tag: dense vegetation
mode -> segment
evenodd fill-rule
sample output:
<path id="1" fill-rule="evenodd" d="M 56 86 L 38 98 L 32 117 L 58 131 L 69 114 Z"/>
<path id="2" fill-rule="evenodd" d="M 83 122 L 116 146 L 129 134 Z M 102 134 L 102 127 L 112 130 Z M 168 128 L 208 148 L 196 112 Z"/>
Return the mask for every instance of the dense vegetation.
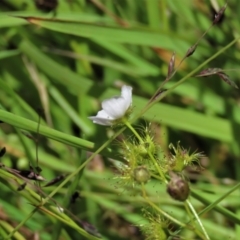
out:
<path id="1" fill-rule="evenodd" d="M 239 183 L 240 177 L 240 158 L 239 61 L 240 1 L 229 1 L 227 6 L 224 1 L 178 0 L 58 0 L 1 0 L 0 5 L 0 181 L 1 190 L 0 211 L 0 239 L 100 239 L 212 239 L 240 239 Z M 133 95 L 131 108 L 127 110 L 125 117 L 113 122 L 114 127 L 95 124 L 87 117 L 96 115 L 101 109 L 101 102 L 114 96 L 119 96 L 123 85 L 131 86 Z"/>

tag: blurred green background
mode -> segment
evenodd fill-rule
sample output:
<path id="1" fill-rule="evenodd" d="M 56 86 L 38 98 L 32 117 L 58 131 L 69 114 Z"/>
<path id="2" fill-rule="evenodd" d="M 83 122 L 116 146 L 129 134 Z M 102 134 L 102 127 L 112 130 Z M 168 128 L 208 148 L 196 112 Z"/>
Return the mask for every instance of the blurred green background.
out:
<path id="1" fill-rule="evenodd" d="M 222 1 L 184 0 L 179 1 L 169 0 L 62 0 L 56 1 L 0 0 L 0 118 L 3 122 L 0 126 L 0 148 L 6 147 L 6 154 L 0 161 L 10 168 L 27 169 L 29 160 L 36 161 L 36 143 L 23 135 L 22 131 L 34 132 L 32 137 L 37 138 L 38 108 L 43 109 L 44 113 L 40 123 L 39 152 L 40 166 L 43 170 L 42 175 L 49 180 L 60 174 L 67 174 L 73 172 L 93 152 L 111 136 L 114 130 L 93 124 L 87 117 L 94 115 L 100 110 L 102 100 L 120 93 L 120 89 L 123 84 L 131 85 L 133 89 L 133 100 L 134 112 L 140 111 L 167 76 L 168 64 L 173 52 L 176 52 L 176 66 L 186 53 L 210 26 L 216 10 L 226 3 Z M 240 179 L 239 158 L 240 130 L 239 90 L 230 86 L 215 76 L 197 78 L 192 76 L 144 114 L 142 119 L 134 123 L 138 127 L 151 122 L 156 140 L 167 154 L 169 143 L 176 144 L 179 140 L 185 148 L 202 152 L 207 156 L 200 160 L 205 171 L 189 171 L 188 176 L 197 190 L 211 202 L 225 193 L 235 181 Z M 80 192 L 81 198 L 69 208 L 74 214 L 95 226 L 105 239 L 144 239 L 137 226 L 144 223 L 141 212 L 143 204 L 137 187 L 133 190 L 123 190 L 114 179 L 116 175 L 114 168 L 115 160 L 121 160 L 117 144 L 113 142 L 100 156 L 95 157 L 79 176 L 81 179 L 75 187 Z M 229 1 L 223 21 L 211 28 L 200 42 L 195 53 L 182 64 L 177 73 L 165 86 L 166 90 L 240 35 L 239 26 L 240 1 Z M 1 172 L 0 228 L 2 236 L 6 236 L 18 224 L 27 217 L 33 207 L 27 203 L 31 201 L 22 193 L 10 188 L 9 184 L 14 184 L 14 178 L 7 177 Z M 19 239 L 33 239 L 36 234 L 42 239 L 88 239 L 66 225 L 59 226 L 52 216 L 36 212 L 19 231 Z M 212 211 L 202 218 L 211 239 L 239 239 L 239 226 L 219 213 Z M 226 69 L 230 79 L 239 86 L 239 42 L 228 49 L 201 69 L 216 68 Z M 165 191 L 165 187 L 152 179 L 146 186 L 154 202 L 184 221 L 185 215 L 182 205 L 171 200 Z M 239 216 L 239 193 L 235 192 L 221 203 Z M 73 179 L 53 197 L 61 204 L 69 186 L 78 181 Z M 186 239 L 195 239 L 190 231 L 184 230 L 181 236 Z M 193 198 L 193 205 L 200 211 L 204 206 Z M 222 226 L 216 234 L 216 223 Z M 45 192 L 50 193 L 55 187 L 49 187 Z"/>

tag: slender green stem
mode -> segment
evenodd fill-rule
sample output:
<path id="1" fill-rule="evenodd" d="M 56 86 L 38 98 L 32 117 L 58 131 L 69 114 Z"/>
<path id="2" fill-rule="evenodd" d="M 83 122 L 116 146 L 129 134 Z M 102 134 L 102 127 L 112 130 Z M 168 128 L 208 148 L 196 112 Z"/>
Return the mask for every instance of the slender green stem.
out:
<path id="1" fill-rule="evenodd" d="M 211 204 L 209 200 L 206 201 L 206 199 L 199 194 L 195 193 L 192 189 L 191 193 L 193 194 L 194 192 L 194 197 L 203 203 L 207 204 L 208 201 L 209 203 L 209 205 L 197 214 L 199 216 L 210 211 L 212 209 L 213 209 L 219 212 L 230 219 L 231 220 L 237 224 L 240 224 L 240 222 L 238 218 L 237 220 L 234 214 L 233 216 L 233 213 L 226 210 L 226 209 L 216 205 L 229 195 L 233 192 L 239 189 L 240 185 L 240 183 L 239 183 L 235 185 L 235 186 L 222 196 L 213 202 L 212 201 Z M 189 221 L 188 223 L 190 223 L 190 221 L 192 221 L 196 219 L 194 215 Z M 201 198 L 199 197 L 201 196 Z"/>
<path id="2" fill-rule="evenodd" d="M 194 220 L 192 220 L 196 218 L 193 215 L 191 210 L 186 201 L 184 202 L 186 210 L 190 218 L 190 221 L 185 224 L 192 224 L 190 225 L 194 228 L 192 229 L 200 238 L 205 240 L 205 236 L 203 234 L 196 226 L 196 224 Z M 182 227 L 181 227 L 177 230 L 180 232 Z"/>
<path id="3" fill-rule="evenodd" d="M 176 73 L 180 67 L 183 62 L 190 56 L 186 54 L 188 53 L 186 53 L 184 57 L 182 59 L 178 65 L 174 70 L 171 75 L 166 77 L 166 78 L 161 84 L 157 90 L 153 95 L 151 99 L 148 102 L 146 106 L 150 103 L 152 102 L 152 101 L 159 92 L 170 79 L 173 78 L 173 77 Z M 191 46 L 194 47 L 195 50 L 196 48 L 199 43 L 204 37 L 207 33 L 207 32 L 215 25 L 211 24 L 208 29 L 204 32 L 200 38 L 198 38 L 198 39 L 194 45 Z"/>
<path id="4" fill-rule="evenodd" d="M 124 120 L 124 124 L 130 129 L 137 138 L 141 144 L 144 144 L 144 142 L 141 137 L 138 133 L 127 120 Z"/>
<path id="5" fill-rule="evenodd" d="M 8 240 L 6 239 L 12 239 L 12 237 L 16 231 L 17 232 L 25 223 L 26 222 L 32 217 L 35 212 L 37 212 L 38 208 L 34 208 L 36 209 L 33 209 L 27 217 L 15 227 L 11 233 L 7 236 L 8 237 L 4 239 Z"/>
<path id="6" fill-rule="evenodd" d="M 137 115 L 135 115 L 131 122 L 135 121 L 136 120 L 140 117 L 157 102 L 158 102 L 171 92 L 177 87 L 184 82 L 189 78 L 199 71 L 200 69 L 206 65 L 211 61 L 214 59 L 229 48 L 238 41 L 239 41 L 240 38 L 235 38 L 237 39 L 232 40 L 229 44 L 222 48 L 212 56 L 205 61 L 196 68 L 181 79 L 169 89 L 161 94 L 160 96 L 155 99 L 153 99 L 153 101 L 145 106 Z"/>
<path id="7" fill-rule="evenodd" d="M 92 159 L 106 147 L 108 146 L 108 144 L 112 142 L 120 133 L 126 129 L 124 126 L 122 129 L 121 129 L 117 132 L 106 142 L 97 150 L 80 166 L 73 172 L 69 175 L 67 176 L 65 180 L 61 183 L 40 203 L 40 206 L 42 206 L 50 200 L 64 185 L 82 170 Z M 17 225 L 13 231 L 8 237 L 8 239 L 22 226 L 26 223 L 26 222 L 38 209 L 38 207 L 36 207 L 29 215 L 28 217 L 24 219 Z"/>
<path id="8" fill-rule="evenodd" d="M 6 221 L 2 220 L 0 220 L 0 233 L 1 239 L 5 239 L 7 236 L 7 232 L 11 232 L 13 227 L 12 226 L 11 224 Z M 13 237 L 14 237 L 15 240 L 23 240 L 27 239 L 21 234 L 22 233 L 16 232 Z"/>
<path id="9" fill-rule="evenodd" d="M 219 203 L 223 200 L 229 195 L 233 192 L 237 190 L 239 190 L 240 186 L 240 182 L 237 184 L 231 189 L 219 198 L 213 202 L 208 206 L 197 214 L 200 215 L 201 215 L 211 210 L 212 209 Z"/>
<path id="10" fill-rule="evenodd" d="M 210 199 L 204 196 L 199 192 L 193 189 L 191 191 L 191 195 L 196 199 L 200 201 L 204 204 L 206 205 L 210 205 L 207 209 L 208 211 L 213 208 L 216 211 L 222 214 L 230 220 L 234 222 L 236 224 L 240 225 L 240 218 L 238 218 L 237 214 L 236 214 L 229 210 L 223 207 L 218 205 L 212 206 L 211 205 L 212 203 Z M 203 214 L 203 212 L 200 213 Z"/>
<path id="11" fill-rule="evenodd" d="M 143 197 L 146 198 L 147 197 L 144 183 L 141 184 Z"/>
<path id="12" fill-rule="evenodd" d="M 191 226 L 192 225 L 182 223 L 171 216 L 165 212 L 163 211 L 156 205 L 152 202 L 151 202 L 147 196 L 146 190 L 145 189 L 145 185 L 143 184 L 141 185 L 142 189 L 142 194 L 145 201 L 156 210 L 161 214 L 173 222 L 174 222 L 179 225 L 180 225 L 181 228 L 185 227 L 195 231 L 195 233 L 201 237 L 202 239 L 206 239 L 205 238 L 202 234 L 202 233 L 198 231 L 198 229 L 194 227 L 193 229 Z"/>
<path id="13" fill-rule="evenodd" d="M 187 200 L 185 201 L 188 206 L 191 210 L 197 221 L 199 225 L 202 230 L 205 237 L 205 239 L 210 240 L 210 239 L 200 219 L 197 213 L 189 200 Z"/>
<path id="14" fill-rule="evenodd" d="M 74 172 L 67 176 L 65 180 L 54 189 L 46 198 L 42 203 L 41 205 L 43 205 L 51 198 L 70 180 L 82 170 L 91 160 L 105 148 L 123 131 L 127 128 L 122 128 L 117 132 L 107 141 L 92 154 L 86 161 L 77 168 Z"/>
<path id="15" fill-rule="evenodd" d="M 205 213 L 210 211 L 212 209 L 216 208 L 217 204 L 219 203 L 229 195 L 233 192 L 239 189 L 240 187 L 240 183 L 237 184 L 231 189 L 215 201 L 213 202 L 197 214 L 199 215 L 199 216 Z M 226 216 L 231 219 L 231 216 L 228 216 L 226 213 L 225 217 Z M 194 197 L 197 198 L 197 196 Z M 234 221 L 234 219 L 231 220 Z"/>
<path id="16" fill-rule="evenodd" d="M 146 202 L 156 210 L 164 216 L 173 222 L 182 227 L 187 227 L 187 226 L 171 216 L 165 212 L 163 211 L 156 205 L 151 201 L 149 199 L 145 190 L 145 188 L 144 184 L 141 185 L 142 189 L 142 194 L 145 201 Z"/>

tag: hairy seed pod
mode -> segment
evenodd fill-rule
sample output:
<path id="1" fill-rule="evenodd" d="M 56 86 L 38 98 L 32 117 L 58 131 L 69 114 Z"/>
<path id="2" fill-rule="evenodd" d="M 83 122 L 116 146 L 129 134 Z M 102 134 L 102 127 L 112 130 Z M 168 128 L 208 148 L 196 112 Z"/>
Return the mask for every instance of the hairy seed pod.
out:
<path id="1" fill-rule="evenodd" d="M 180 177 L 176 175 L 174 175 L 170 181 L 167 186 L 167 191 L 172 198 L 179 201 L 184 201 L 188 198 L 190 191 L 188 182 Z"/>
<path id="2" fill-rule="evenodd" d="M 136 168 L 135 168 L 133 172 L 133 176 L 136 182 L 141 183 L 146 183 L 150 178 L 150 174 L 146 167 L 141 166 Z"/>

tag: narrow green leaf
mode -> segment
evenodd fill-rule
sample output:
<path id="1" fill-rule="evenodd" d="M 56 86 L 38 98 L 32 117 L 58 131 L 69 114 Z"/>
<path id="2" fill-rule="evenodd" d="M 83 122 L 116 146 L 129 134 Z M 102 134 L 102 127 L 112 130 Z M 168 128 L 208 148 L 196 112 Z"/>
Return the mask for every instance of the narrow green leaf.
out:
<path id="1" fill-rule="evenodd" d="M 39 133 L 51 139 L 70 145 L 81 148 L 87 149 L 89 150 L 94 148 L 94 144 L 90 142 L 83 139 L 72 136 L 61 132 L 42 125 L 41 125 L 39 129 Z M 29 120 L 18 116 L 3 110 L 0 110 L 0 120 L 1 120 L 5 123 L 7 123 L 18 128 L 23 129 L 29 131 L 36 132 L 38 123 Z"/>
<path id="2" fill-rule="evenodd" d="M 123 28 L 114 26 L 105 26 L 80 22 L 69 22 L 58 19 L 53 20 L 44 18 L 23 17 L 30 23 L 52 30 L 67 34 L 71 34 L 77 36 L 95 39 L 99 39 L 107 41 L 122 43 L 126 43 L 142 45 L 156 47 L 160 47 L 170 49 L 176 49 L 179 51 L 188 48 L 188 44 L 183 40 L 179 38 L 174 38 L 173 34 L 160 31 L 152 31 L 148 29 L 136 27 L 127 28 Z"/>
<path id="3" fill-rule="evenodd" d="M 9 57 L 15 56 L 20 54 L 20 51 L 18 50 L 6 50 L 4 51 L 0 51 L 0 59 L 3 59 Z"/>

